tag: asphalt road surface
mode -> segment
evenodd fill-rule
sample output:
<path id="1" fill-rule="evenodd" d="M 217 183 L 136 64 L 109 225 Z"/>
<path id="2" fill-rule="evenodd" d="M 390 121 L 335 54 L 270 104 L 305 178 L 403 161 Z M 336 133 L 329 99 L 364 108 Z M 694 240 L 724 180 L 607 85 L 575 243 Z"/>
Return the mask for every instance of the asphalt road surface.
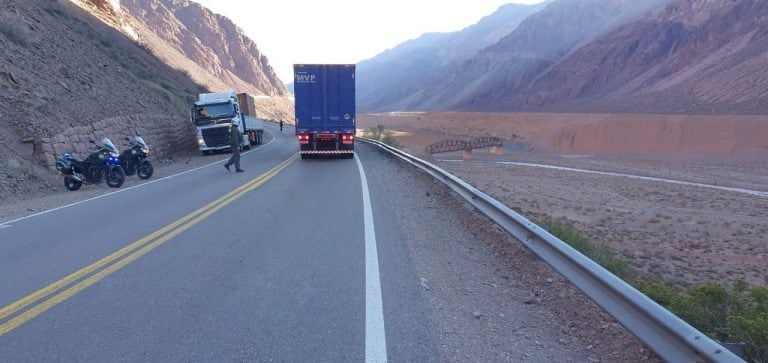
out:
<path id="1" fill-rule="evenodd" d="M 386 157 L 368 145 L 358 144 L 355 160 L 302 160 L 297 157 L 297 146 L 290 128 L 281 133 L 271 124 L 274 141 L 242 156 L 243 173 L 228 172 L 218 163 L 109 195 L 0 225 L 0 362 L 35 361 L 271 361 L 451 361 L 450 350 L 437 332 L 431 305 L 424 296 L 425 284 L 418 284 L 419 272 L 404 247 L 407 238 L 391 191 L 379 176 L 369 181 L 371 168 L 377 171 L 372 175 L 386 175 Z M 585 354 L 564 348 L 562 352 L 540 357 L 586 359 Z"/>

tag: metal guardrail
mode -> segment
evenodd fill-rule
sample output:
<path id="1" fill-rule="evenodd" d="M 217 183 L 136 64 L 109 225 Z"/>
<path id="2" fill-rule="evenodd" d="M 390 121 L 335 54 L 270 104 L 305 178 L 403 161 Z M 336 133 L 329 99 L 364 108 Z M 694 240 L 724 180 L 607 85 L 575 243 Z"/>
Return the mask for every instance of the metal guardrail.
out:
<path id="1" fill-rule="evenodd" d="M 742 359 L 684 321 L 593 261 L 549 233 L 545 230 L 469 184 L 432 164 L 377 141 L 361 138 L 360 140 L 373 144 L 385 150 L 424 171 L 445 184 L 504 229 L 522 242 L 525 246 L 560 273 L 642 341 L 660 357 L 669 362 L 744 362 Z"/>

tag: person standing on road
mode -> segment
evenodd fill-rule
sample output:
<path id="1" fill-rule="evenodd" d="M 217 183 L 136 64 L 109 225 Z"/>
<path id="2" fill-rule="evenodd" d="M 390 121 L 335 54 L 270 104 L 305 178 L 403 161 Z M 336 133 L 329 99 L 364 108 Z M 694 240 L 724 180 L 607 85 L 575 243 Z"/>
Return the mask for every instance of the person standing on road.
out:
<path id="1" fill-rule="evenodd" d="M 230 168 L 230 165 L 234 165 L 236 169 L 236 172 L 245 172 L 240 167 L 240 147 L 242 139 L 242 135 L 239 129 L 239 120 L 233 120 L 233 121 L 230 127 L 230 144 L 232 151 L 232 156 L 224 166 L 229 172 Z"/>
<path id="2" fill-rule="evenodd" d="M 279 123 L 281 133 L 283 130 L 283 120 L 281 119 Z"/>

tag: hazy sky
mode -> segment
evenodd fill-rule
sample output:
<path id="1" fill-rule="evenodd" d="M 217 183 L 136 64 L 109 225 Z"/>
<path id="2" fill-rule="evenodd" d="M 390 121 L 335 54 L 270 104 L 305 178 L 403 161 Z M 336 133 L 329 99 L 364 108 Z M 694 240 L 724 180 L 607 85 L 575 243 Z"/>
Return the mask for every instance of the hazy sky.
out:
<path id="1" fill-rule="evenodd" d="M 508 3 L 533 4 L 544 0 L 291 0 L 265 1 L 243 0 L 193 0 L 212 10 L 229 18 L 245 32 L 268 58 L 274 70 L 284 83 L 293 82 L 292 65 L 296 63 L 355 63 L 372 57 L 407 40 L 415 38 L 426 32 L 445 32 L 456 31 L 475 23 L 483 17 L 492 13 L 502 5 Z"/>

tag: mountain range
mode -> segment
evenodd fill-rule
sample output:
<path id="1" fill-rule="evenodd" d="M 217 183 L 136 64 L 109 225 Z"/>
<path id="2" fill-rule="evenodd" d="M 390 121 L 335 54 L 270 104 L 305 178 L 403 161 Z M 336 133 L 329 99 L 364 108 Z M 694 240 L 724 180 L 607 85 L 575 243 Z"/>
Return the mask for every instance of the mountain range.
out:
<path id="1" fill-rule="evenodd" d="M 508 5 L 474 25 L 456 33 L 429 34 L 405 43 L 358 64 L 358 107 L 369 110 L 486 111 L 567 111 L 629 113 L 725 113 L 746 114 L 765 113 L 768 86 L 764 71 L 768 66 L 766 31 L 768 27 L 768 3 L 758 0 L 669 0 L 647 1 L 619 0 L 556 0 L 534 6 Z M 477 31 L 490 28 L 496 30 L 491 37 L 488 31 Z"/>
<path id="2" fill-rule="evenodd" d="M 383 107 L 406 108 L 417 106 L 428 106 L 434 103 L 431 99 L 436 89 L 428 86 L 436 82 L 452 69 L 458 69 L 464 61 L 470 58 L 478 51 L 495 43 L 512 31 L 528 16 L 543 8 L 544 4 L 532 6 L 509 4 L 503 6 L 493 14 L 486 17 L 476 24 L 454 33 L 427 33 L 416 39 L 406 42 L 367 61 L 360 62 L 357 66 L 357 103 L 366 107 Z"/>

